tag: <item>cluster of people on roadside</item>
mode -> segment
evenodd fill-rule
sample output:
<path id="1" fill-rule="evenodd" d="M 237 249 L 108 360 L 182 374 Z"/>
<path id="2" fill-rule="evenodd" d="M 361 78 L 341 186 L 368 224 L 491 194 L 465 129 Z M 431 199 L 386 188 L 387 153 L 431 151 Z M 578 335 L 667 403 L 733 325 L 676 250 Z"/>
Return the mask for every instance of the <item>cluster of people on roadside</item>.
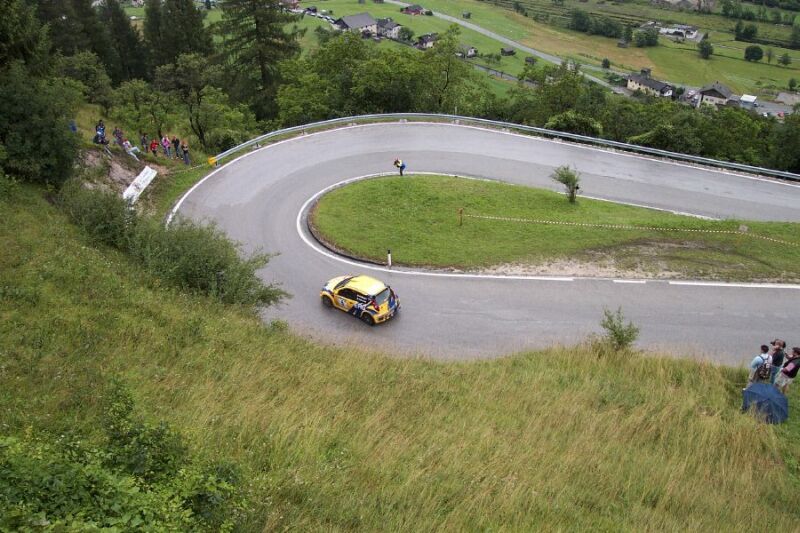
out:
<path id="1" fill-rule="evenodd" d="M 761 345 L 761 353 L 756 356 L 750 364 L 750 370 L 748 382 L 748 386 L 753 383 L 771 383 L 784 394 L 797 375 L 800 368 L 800 347 L 793 347 L 790 355 L 786 353 L 786 341 L 779 339 L 775 339 L 768 345 Z"/>
<path id="2" fill-rule="evenodd" d="M 112 135 L 114 139 L 114 143 L 120 146 L 125 152 L 138 161 L 137 154 L 150 152 L 154 157 L 158 157 L 158 152 L 163 150 L 163 155 L 170 159 L 177 159 L 182 160 L 186 166 L 191 164 L 189 144 L 185 139 L 181 140 L 174 136 L 170 139 L 168 135 L 163 135 L 159 140 L 158 136 L 150 139 L 145 132 L 140 132 L 140 141 L 141 149 L 137 146 L 133 144 L 125 137 L 123 132 L 119 127 L 115 127 Z M 93 142 L 105 146 L 109 144 L 105 134 L 105 126 L 102 120 L 99 120 L 95 127 L 96 131 Z"/>

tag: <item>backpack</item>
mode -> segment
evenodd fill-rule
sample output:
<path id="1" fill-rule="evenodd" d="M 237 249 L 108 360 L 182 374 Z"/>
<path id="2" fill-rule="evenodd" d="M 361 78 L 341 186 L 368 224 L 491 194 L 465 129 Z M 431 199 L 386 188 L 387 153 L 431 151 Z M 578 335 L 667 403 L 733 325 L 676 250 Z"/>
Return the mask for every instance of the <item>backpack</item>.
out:
<path id="1" fill-rule="evenodd" d="M 759 365 L 755 372 L 754 376 L 755 380 L 762 381 L 769 381 L 771 378 L 771 361 L 769 357 L 762 357 L 763 361 L 761 365 Z"/>

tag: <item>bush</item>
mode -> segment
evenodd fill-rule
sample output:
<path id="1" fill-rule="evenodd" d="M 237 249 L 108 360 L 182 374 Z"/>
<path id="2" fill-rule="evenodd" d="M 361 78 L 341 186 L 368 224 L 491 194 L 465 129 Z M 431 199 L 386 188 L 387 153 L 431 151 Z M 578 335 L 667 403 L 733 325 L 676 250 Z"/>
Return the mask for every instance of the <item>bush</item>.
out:
<path id="1" fill-rule="evenodd" d="M 763 57 L 764 53 L 762 48 L 756 45 L 751 45 L 746 48 L 744 53 L 744 57 L 746 61 L 760 61 Z"/>
<path id="2" fill-rule="evenodd" d="M 577 193 L 580 188 L 579 185 L 580 177 L 579 173 L 568 166 L 561 166 L 556 168 L 554 172 L 551 176 L 553 180 L 564 185 L 566 189 L 568 199 L 570 203 L 575 203 Z"/>
<path id="3" fill-rule="evenodd" d="M 70 131 L 69 123 L 80 99 L 80 93 L 75 82 L 61 79 L 44 80 L 32 77 L 19 64 L 0 71 L 0 139 L 5 148 L 6 156 L 0 163 L 4 171 L 13 177 L 32 182 L 60 184 L 67 180 L 73 172 L 74 163 L 78 153 L 78 138 Z"/>
<path id="4" fill-rule="evenodd" d="M 605 339 L 615 350 L 619 351 L 629 349 L 639 336 L 639 328 L 629 321 L 627 325 L 624 322 L 624 317 L 620 306 L 615 313 L 611 312 L 608 308 L 604 308 L 604 317 L 601 323 L 601 327 L 606 331 Z"/>
<path id="5" fill-rule="evenodd" d="M 205 466 L 194 464 L 179 436 L 163 423 L 151 425 L 135 417 L 133 400 L 124 388 L 118 385 L 111 392 L 105 416 L 106 441 L 99 446 L 89 447 L 77 440 L 62 439 L 49 441 L 30 437 L 23 439 L 0 436 L 0 531 L 135 531 L 230 531 L 241 517 L 243 506 L 236 489 L 239 477 L 237 469 L 226 463 Z"/>
<path id="6" fill-rule="evenodd" d="M 207 294 L 222 302 L 249 305 L 269 305 L 277 302 L 285 293 L 273 285 L 265 286 L 257 276 L 256 271 L 267 264 L 269 257 L 260 253 L 243 259 L 237 246 L 213 226 L 200 226 L 184 219 L 178 219 L 167 228 L 155 221 L 147 220 L 138 224 L 132 237 L 131 252 L 149 271 L 167 281 L 174 286 Z"/>
<path id="7" fill-rule="evenodd" d="M 269 256 L 257 254 L 246 258 L 240 257 L 240 248 L 214 227 L 202 226 L 180 219 L 168 227 L 150 218 L 137 215 L 122 198 L 108 192 L 87 189 L 76 182 L 68 182 L 62 189 L 59 201 L 70 219 L 87 233 L 94 242 L 111 246 L 129 254 L 136 259 L 151 273 L 173 286 L 206 294 L 221 302 L 248 305 L 270 305 L 287 295 L 274 285 L 264 285 L 255 272 L 268 262 Z"/>
<path id="8" fill-rule="evenodd" d="M 77 180 L 71 180 L 63 186 L 59 196 L 59 203 L 72 221 L 84 230 L 95 244 L 101 244 L 113 247 L 124 251 L 129 248 L 130 236 L 136 223 L 136 214 L 121 197 L 112 194 L 99 191 L 86 189 Z"/>

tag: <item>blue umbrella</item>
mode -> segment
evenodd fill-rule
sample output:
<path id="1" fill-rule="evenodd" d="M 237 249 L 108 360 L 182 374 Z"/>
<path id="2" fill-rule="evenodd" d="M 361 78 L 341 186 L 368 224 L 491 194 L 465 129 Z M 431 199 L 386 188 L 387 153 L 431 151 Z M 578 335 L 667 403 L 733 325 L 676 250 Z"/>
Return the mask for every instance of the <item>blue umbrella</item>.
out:
<path id="1" fill-rule="evenodd" d="M 753 383 L 743 391 L 743 403 L 742 410 L 747 411 L 753 409 L 765 422 L 775 424 L 785 421 L 788 417 L 788 402 L 785 396 L 773 385 L 764 383 Z"/>

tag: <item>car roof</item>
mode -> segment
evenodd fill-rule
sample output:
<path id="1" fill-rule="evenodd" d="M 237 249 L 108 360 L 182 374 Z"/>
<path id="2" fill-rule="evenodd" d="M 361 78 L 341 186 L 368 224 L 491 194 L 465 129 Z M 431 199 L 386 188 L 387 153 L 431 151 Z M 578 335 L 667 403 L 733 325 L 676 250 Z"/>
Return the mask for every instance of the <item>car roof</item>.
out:
<path id="1" fill-rule="evenodd" d="M 351 278 L 346 285 L 346 286 L 364 294 L 372 296 L 376 295 L 383 291 L 387 286 L 382 282 L 374 278 L 365 275 L 361 275 Z"/>

